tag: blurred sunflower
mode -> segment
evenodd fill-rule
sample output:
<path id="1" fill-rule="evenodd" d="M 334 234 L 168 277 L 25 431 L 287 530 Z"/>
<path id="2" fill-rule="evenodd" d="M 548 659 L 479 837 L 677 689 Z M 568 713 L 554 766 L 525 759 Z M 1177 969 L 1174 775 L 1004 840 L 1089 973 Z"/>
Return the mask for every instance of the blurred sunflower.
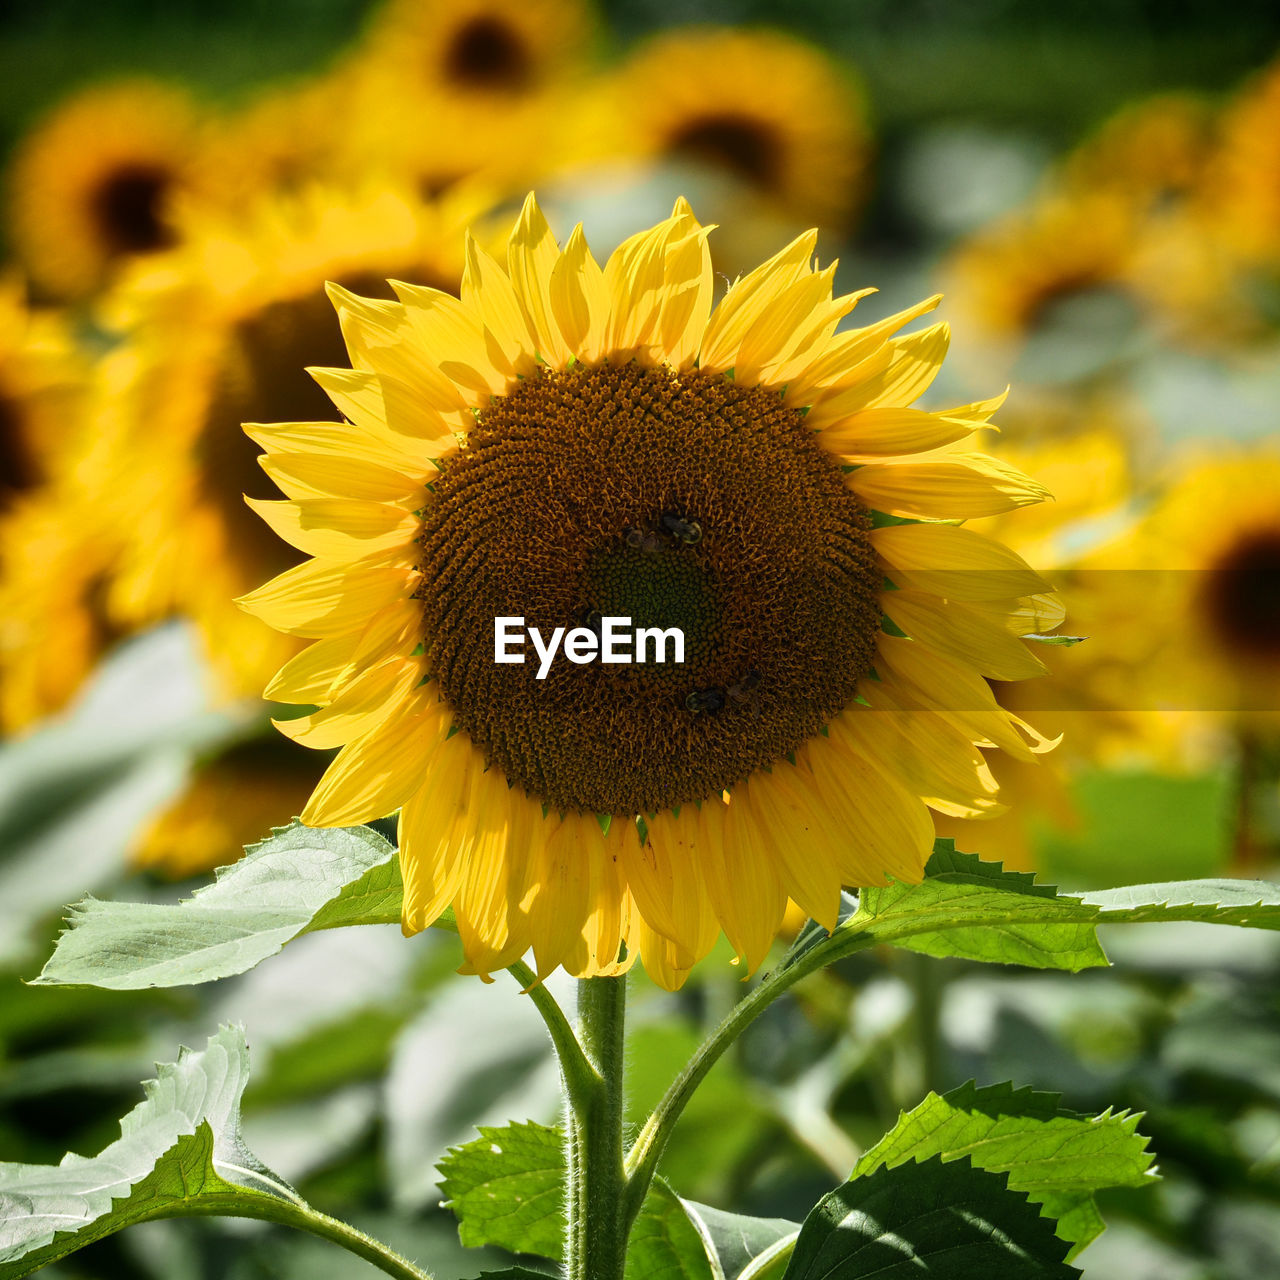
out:
<path id="1" fill-rule="evenodd" d="M 1070 631 L 1090 637 L 1080 648 L 1043 647 L 1040 655 L 1055 679 L 1029 686 L 989 671 L 999 704 L 1063 739 L 1063 746 L 1046 762 L 1031 765 L 1003 753 L 990 760 L 1008 809 L 982 825 L 982 852 L 1016 869 L 1036 868 L 1035 828 L 1040 824 L 1069 829 L 1077 820 L 1068 785 L 1072 770 L 1129 755 L 1155 726 L 1131 714 L 1128 703 L 1113 698 L 1117 678 L 1122 687 L 1133 679 L 1132 656 L 1104 626 L 1100 636 L 1091 574 L 1078 574 L 1076 567 L 1122 516 L 1132 496 L 1129 425 L 1124 407 L 1108 398 L 1082 405 L 1075 395 L 1069 401 L 1039 400 L 1010 415 L 996 453 L 1010 463 L 1036 474 L 1052 490 L 1054 500 L 1026 510 L 1024 520 L 1001 515 L 968 523 L 968 528 L 1005 543 L 1050 574 L 1070 605 L 1070 617 L 1056 598 L 1037 597 L 1037 632 L 1049 632 L 1068 620 Z M 937 822 L 939 834 L 961 837 L 963 825 L 942 815 Z"/>
<path id="2" fill-rule="evenodd" d="M 1206 181 L 1206 198 L 1212 205 L 1227 244 L 1238 257 L 1251 264 L 1269 263 L 1274 270 L 1280 263 L 1280 59 L 1275 59 L 1222 111 L 1219 146 Z"/>
<path id="3" fill-rule="evenodd" d="M 280 824 L 282 813 L 299 813 L 322 773 L 323 761 L 278 737 L 273 740 L 256 739 L 236 745 L 200 767 L 184 794 L 141 832 L 132 851 L 133 864 L 176 879 L 190 877 L 231 862 L 267 831 Z"/>
<path id="4" fill-rule="evenodd" d="M 173 219 L 175 199 L 198 182 L 201 122 L 191 98 L 180 88 L 147 79 L 132 79 L 88 89 L 63 103 L 19 145 L 8 176 L 9 217 L 15 251 L 36 286 L 57 299 L 81 299 L 98 289 L 123 260 L 139 254 L 153 254 L 173 246 L 179 237 Z"/>
<path id="5" fill-rule="evenodd" d="M 979 816 L 997 807 L 981 744 L 1027 758 L 1051 744 L 994 703 L 974 654 L 1013 674 L 1029 674 L 1018 637 L 1045 582 L 1004 546 L 950 523 L 1041 501 L 1044 489 L 1015 469 L 975 453 L 938 452 L 987 423 L 1000 398 L 933 414 L 908 407 L 932 382 L 948 345 L 945 324 L 894 337 L 936 298 L 866 328 L 835 332 L 861 294 L 832 298 L 833 268 L 813 268 L 813 231 L 733 285 L 714 311 L 707 233 L 681 200 L 668 220 L 625 241 L 601 269 L 577 227 L 561 252 L 531 196 L 511 233 L 505 270 L 469 237 L 460 300 L 429 288 L 396 284 L 397 303 L 332 290 L 356 370 L 326 380 L 349 423 L 250 427 L 288 501 L 250 503 L 276 532 L 313 558 L 247 596 L 243 607 L 278 629 L 317 641 L 278 672 L 267 696 L 320 708 L 279 728 L 304 746 L 342 747 L 302 814 L 314 826 L 362 822 L 399 809 L 405 932 L 423 930 L 452 902 L 469 966 L 484 974 L 533 948 L 539 972 L 612 973 L 639 955 L 657 981 L 674 988 L 723 930 L 750 971 L 762 963 L 791 899 L 830 928 L 843 886 L 920 878 L 934 835 L 927 809 Z M 537 679 L 534 665 L 493 662 L 495 617 L 516 615 L 546 634 L 581 623 L 583 644 L 607 615 L 684 631 L 686 663 L 610 668 L 561 662 Z M 884 624 L 884 613 L 910 603 L 908 626 Z"/>
<path id="6" fill-rule="evenodd" d="M 344 358 L 343 342 L 322 287 L 328 278 L 375 290 L 388 274 L 414 274 L 456 290 L 460 274 L 459 229 L 475 216 L 474 198 L 463 193 L 432 207 L 380 188 L 348 194 L 315 187 L 294 198 L 270 201 L 234 221 L 208 223 L 181 249 L 134 275 L 109 308 L 125 340 L 103 361 L 102 391 L 94 420 L 98 498 L 126 539 L 109 598 L 114 616 L 127 627 L 145 626 L 176 614 L 193 618 L 204 634 L 208 654 L 229 693 L 253 692 L 292 649 L 231 606 L 231 597 L 296 560 L 244 508 L 242 494 L 269 493 L 240 423 L 258 419 L 312 420 L 339 416 L 305 368 L 334 365 Z M 349 374 L 320 379 L 328 386 L 342 385 Z"/>
<path id="7" fill-rule="evenodd" d="M 466 98 L 510 107 L 512 99 L 542 91 L 582 70 L 597 30 L 594 8 L 581 0 L 391 0 L 379 10 L 352 62 L 357 65 L 367 59 L 377 70 L 387 89 L 399 85 L 410 90 L 424 90 L 440 98 Z"/>
<path id="8" fill-rule="evenodd" d="M 616 118 L 608 143 L 613 152 L 692 164 L 728 174 L 753 195 L 795 220 L 840 226 L 858 202 L 871 145 L 862 100 L 851 75 L 817 48 L 782 33 L 694 27 L 661 35 L 644 45 L 621 67 L 611 90 Z"/>
<path id="9" fill-rule="evenodd" d="M 22 289 L 16 280 L 0 278 L 0 513 L 19 495 L 39 485 L 68 467 L 77 441 L 87 370 L 61 317 L 53 312 L 34 312 L 27 307 Z"/>
<path id="10" fill-rule="evenodd" d="M 0 731 L 15 732 L 64 707 L 87 678 L 99 658 L 117 636 L 105 610 L 105 586 L 113 560 L 110 530 L 100 525 L 78 486 L 61 479 L 22 495 L 0 519 Z"/>
<path id="11" fill-rule="evenodd" d="M 997 347 L 1018 345 L 1050 320 L 1054 307 L 1089 291 L 1120 287 L 1137 238 L 1140 210 L 1127 195 L 1103 189 L 1080 192 L 1052 188 L 1025 207 L 981 229 L 958 248 L 944 269 L 946 287 L 978 341 Z"/>
<path id="12" fill-rule="evenodd" d="M 1184 467 L 1181 477 L 1125 536 L 1107 549 L 1108 560 L 1115 568 L 1143 574 L 1164 621 L 1136 695 L 1147 705 L 1183 706 L 1213 712 L 1245 727 L 1257 718 L 1269 725 L 1280 710 L 1280 454 L 1269 448 L 1225 455 L 1222 450 Z"/>

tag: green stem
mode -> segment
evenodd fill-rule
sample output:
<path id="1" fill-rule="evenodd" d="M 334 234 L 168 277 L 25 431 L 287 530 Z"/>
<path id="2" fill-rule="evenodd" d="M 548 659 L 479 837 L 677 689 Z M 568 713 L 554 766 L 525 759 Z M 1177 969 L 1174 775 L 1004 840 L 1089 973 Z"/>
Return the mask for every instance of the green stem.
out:
<path id="1" fill-rule="evenodd" d="M 568 1152 L 569 1174 L 566 1272 L 568 1280 L 623 1280 L 630 1220 L 625 1214 L 627 1182 L 623 1157 L 623 1086 L 626 978 L 598 978 L 583 979 L 578 985 L 578 1024 L 581 1047 L 596 1079 L 588 1097 L 578 1101 L 570 1098 Z"/>
<path id="2" fill-rule="evenodd" d="M 714 1065 L 745 1029 L 777 998 L 797 982 L 831 962 L 873 945 L 876 940 L 864 933 L 853 934 L 847 926 L 836 935 L 802 954 L 786 967 L 768 976 L 730 1011 L 681 1071 L 649 1118 L 627 1156 L 625 1166 L 627 1172 L 625 1218 L 629 1228 L 639 1211 L 672 1131 L 691 1096 Z"/>
<path id="3" fill-rule="evenodd" d="M 596 1070 L 586 1055 L 566 1016 L 553 996 L 525 963 L 518 961 L 507 969 L 521 985 L 546 1025 L 557 1054 L 571 1110 L 575 1114 L 587 1107 L 600 1082 Z"/>
<path id="4" fill-rule="evenodd" d="M 913 1105 L 931 1091 L 943 1092 L 943 1058 L 941 1028 L 943 974 L 939 961 L 932 957 L 912 952 L 902 952 L 903 960 L 914 1001 L 913 1018 L 918 1059 L 917 1096 L 907 1101 L 905 1105 Z"/>
<path id="5" fill-rule="evenodd" d="M 399 1280 L 433 1280 L 430 1274 L 374 1238 L 348 1224 L 320 1212 L 301 1202 L 265 1196 L 244 1197 L 235 1195 L 221 1196 L 215 1194 L 202 1197 L 191 1206 L 172 1216 L 232 1216 L 259 1219 L 302 1230 L 336 1244 Z"/>

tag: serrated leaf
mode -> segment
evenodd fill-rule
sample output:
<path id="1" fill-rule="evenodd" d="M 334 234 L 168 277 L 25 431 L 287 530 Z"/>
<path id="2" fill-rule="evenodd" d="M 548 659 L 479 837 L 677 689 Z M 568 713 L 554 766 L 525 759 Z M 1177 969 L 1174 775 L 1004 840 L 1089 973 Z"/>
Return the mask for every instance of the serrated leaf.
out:
<path id="1" fill-rule="evenodd" d="M 915 1280 L 926 1273 L 935 1280 L 1067 1280 L 1081 1273 L 1065 1262 L 1066 1242 L 1055 1236 L 1053 1220 L 1043 1217 L 1024 1194 L 1010 1190 L 1004 1175 L 973 1168 L 967 1160 L 948 1163 L 937 1159 L 886 1167 L 847 1183 L 822 1199 L 805 1221 L 783 1280 Z"/>
<path id="2" fill-rule="evenodd" d="M 1280 929 L 1280 885 L 1258 880 L 1201 879 L 1127 886 L 1075 895 L 1081 903 L 1098 908 L 1098 923 L 1125 922 L 1193 921 L 1272 930 Z"/>
<path id="3" fill-rule="evenodd" d="M 628 1243 L 624 1280 L 720 1280 L 720 1276 L 714 1276 L 702 1238 L 679 1198 L 661 1178 L 655 1178 L 633 1227 Z"/>
<path id="4" fill-rule="evenodd" d="M 201 983 L 245 972 L 304 932 L 350 924 L 398 922 L 403 891 L 395 848 L 370 828 L 313 829 L 294 822 L 248 850 L 244 859 L 220 870 L 215 881 L 178 905 L 107 902 L 90 898 L 73 907 L 69 925 L 35 983 L 128 989 Z"/>
<path id="5" fill-rule="evenodd" d="M 59 1165 L 0 1164 L 0 1280 L 14 1280 L 107 1235 L 147 1219 L 219 1211 L 254 1216 L 253 1205 L 265 1199 L 302 1204 L 291 1188 L 245 1149 L 239 1134 L 239 1101 L 249 1074 L 247 1049 L 241 1029 L 224 1026 L 199 1053 L 183 1049 L 176 1063 L 160 1065 L 156 1079 L 144 1085 L 146 1098 L 121 1120 L 121 1137 L 92 1159 L 69 1153 Z"/>
<path id="6" fill-rule="evenodd" d="M 781 1218 L 767 1219 L 735 1214 L 691 1201 L 682 1199 L 683 1208 L 700 1235 L 715 1280 L 736 1280 L 754 1266 L 759 1259 L 773 1254 L 782 1242 L 794 1239 L 800 1229 L 800 1224 Z"/>
<path id="7" fill-rule="evenodd" d="M 1107 1112 L 1091 1117 L 1059 1109 L 1058 1096 L 1003 1084 L 979 1088 L 971 1082 L 940 1096 L 932 1092 L 861 1157 L 852 1174 L 856 1179 L 880 1168 L 937 1156 L 946 1162 L 968 1158 L 976 1168 L 1007 1175 L 1010 1189 L 1022 1191 L 1058 1221 L 1057 1234 L 1073 1245 L 1072 1256 L 1099 1233 L 1103 1225 L 1092 1197 L 1102 1187 L 1142 1187 L 1154 1179 L 1146 1138 L 1137 1131 L 1140 1115 Z"/>
<path id="8" fill-rule="evenodd" d="M 1059 896 L 1054 886 L 1037 884 L 1031 874 L 1005 870 L 999 863 L 985 862 L 975 855 L 956 851 L 951 840 L 939 840 L 927 865 L 924 881 L 915 885 L 899 883 L 865 889 L 849 928 L 927 955 L 1075 971 L 1108 963 L 1095 934 L 1096 910 L 1074 897 Z"/>
<path id="9" fill-rule="evenodd" d="M 480 1126 L 480 1137 L 450 1150 L 438 1165 L 445 1205 L 458 1217 L 460 1241 L 467 1246 L 497 1245 L 514 1253 L 530 1253 L 558 1259 L 563 1253 L 566 1228 L 564 1190 L 566 1168 L 562 1138 L 558 1130 L 531 1122 L 497 1127 Z"/>

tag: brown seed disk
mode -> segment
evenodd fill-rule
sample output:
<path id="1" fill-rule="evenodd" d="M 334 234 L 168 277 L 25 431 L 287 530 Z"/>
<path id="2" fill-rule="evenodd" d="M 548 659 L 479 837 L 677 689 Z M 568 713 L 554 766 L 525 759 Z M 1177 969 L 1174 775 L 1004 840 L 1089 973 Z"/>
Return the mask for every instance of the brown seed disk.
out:
<path id="1" fill-rule="evenodd" d="M 464 448 L 445 462 L 425 510 L 420 541 L 425 652 L 458 724 L 511 783 L 555 810 L 633 815 L 701 801 L 791 753 L 850 701 L 873 659 L 881 617 L 868 517 L 797 412 L 784 407 L 778 394 L 710 375 L 632 365 L 537 373 L 481 412 Z M 636 626 L 679 626 L 687 633 L 684 665 L 575 665 L 560 652 L 542 681 L 531 643 L 523 665 L 494 663 L 494 617 L 514 614 L 549 638 L 554 628 L 582 626 L 602 612 L 632 617 Z M 697 523 L 703 535 L 693 544 L 674 535 L 663 515 Z M 690 710 L 689 697 L 708 691 L 721 696 L 701 699 L 717 709 Z"/>
<path id="2" fill-rule="evenodd" d="M 1274 662 L 1280 661 L 1280 529 L 1251 534 L 1232 549 L 1206 574 L 1201 594 L 1201 605 L 1210 627 L 1225 646 L 1251 659 Z"/>

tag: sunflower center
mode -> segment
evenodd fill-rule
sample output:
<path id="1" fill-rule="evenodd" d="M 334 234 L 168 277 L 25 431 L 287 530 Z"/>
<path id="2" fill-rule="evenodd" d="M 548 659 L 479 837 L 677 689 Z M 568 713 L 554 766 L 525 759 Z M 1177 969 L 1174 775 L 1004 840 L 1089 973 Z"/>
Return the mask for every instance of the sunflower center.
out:
<path id="1" fill-rule="evenodd" d="M 525 42 L 508 24 L 493 16 L 479 16 L 464 24 L 450 42 L 445 55 L 444 66 L 446 79 L 464 88 L 516 91 L 526 88 L 532 74 L 532 63 Z"/>
<path id="2" fill-rule="evenodd" d="M 1230 551 L 1207 576 L 1204 601 L 1209 622 L 1223 642 L 1253 657 L 1273 660 L 1280 659 L 1280 529 L 1253 534 Z"/>
<path id="3" fill-rule="evenodd" d="M 164 217 L 164 204 L 172 175 L 157 166 L 138 164 L 123 167 L 110 174 L 99 186 L 93 196 L 95 220 L 110 250 L 116 254 L 147 253 L 170 247 L 176 240 Z"/>
<path id="4" fill-rule="evenodd" d="M 744 115 L 725 114 L 699 118 L 686 124 L 669 142 L 669 150 L 673 153 L 722 167 L 760 188 L 770 189 L 779 184 L 782 156 L 777 136 L 760 121 Z"/>
<path id="5" fill-rule="evenodd" d="M 24 411 L 18 401 L 0 389 L 0 503 L 34 486 L 39 478 L 39 468 L 27 442 Z"/>
<path id="6" fill-rule="evenodd" d="M 629 815 L 700 801 L 790 754 L 850 701 L 872 661 L 881 615 L 866 513 L 844 484 L 841 471 L 777 394 L 715 376 L 630 365 L 537 373 L 481 411 L 464 448 L 444 461 L 422 519 L 423 646 L 456 722 L 512 784 L 556 810 Z M 551 662 L 543 676 L 531 645 L 522 664 L 494 662 L 494 619 L 514 615 L 549 638 L 557 628 L 599 628 L 604 616 L 630 617 L 632 627 L 681 628 L 685 659 L 626 664 Z"/>

